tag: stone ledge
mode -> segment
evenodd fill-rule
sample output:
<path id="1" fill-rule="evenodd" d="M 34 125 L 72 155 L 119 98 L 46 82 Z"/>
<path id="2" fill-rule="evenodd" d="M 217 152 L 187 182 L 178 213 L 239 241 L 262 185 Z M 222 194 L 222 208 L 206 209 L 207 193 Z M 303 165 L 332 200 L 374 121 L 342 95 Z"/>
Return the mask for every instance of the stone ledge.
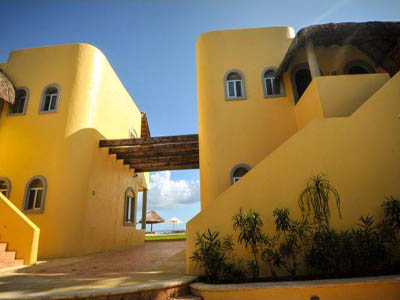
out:
<path id="1" fill-rule="evenodd" d="M 400 282 L 400 275 L 388 275 L 390 276 L 366 277 L 349 278 L 341 279 L 325 279 L 321 280 L 299 281 L 268 282 L 250 283 L 228 284 L 210 284 L 199 282 L 194 283 L 190 284 L 190 288 L 195 289 L 201 291 L 221 291 L 244 290 L 271 288 L 293 287 L 297 287 L 318 286 L 318 287 L 325 286 L 348 285 L 354 285 L 370 283 L 385 282 Z"/>
<path id="2" fill-rule="evenodd" d="M 90 299 L 96 297 L 96 298 L 107 299 L 107 298 L 114 299 L 115 296 L 126 294 L 131 294 L 145 292 L 149 292 L 153 290 L 162 290 L 179 287 L 180 286 L 187 285 L 198 278 L 195 276 L 184 276 L 179 278 L 143 284 L 112 288 L 100 289 L 90 289 L 74 291 L 58 292 L 42 292 L 32 293 L 28 295 L 19 295 L 15 297 L 6 298 L 2 298 L 2 300 L 10 299 L 21 300 L 51 300 L 55 299 L 59 300 L 66 299 Z M 123 297 L 118 297 L 118 299 L 123 299 Z"/>

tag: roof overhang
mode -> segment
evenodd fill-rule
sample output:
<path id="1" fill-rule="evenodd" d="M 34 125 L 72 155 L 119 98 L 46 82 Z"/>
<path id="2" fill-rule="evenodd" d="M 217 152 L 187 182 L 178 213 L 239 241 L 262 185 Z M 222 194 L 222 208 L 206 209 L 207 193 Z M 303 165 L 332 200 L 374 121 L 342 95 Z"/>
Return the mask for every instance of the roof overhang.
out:
<path id="1" fill-rule="evenodd" d="M 371 58 L 375 63 L 377 67 L 382 67 L 392 76 L 400 70 L 400 22 L 367 22 L 361 23 L 348 22 L 344 23 L 331 23 L 319 25 L 314 25 L 303 28 L 297 33 L 284 57 L 277 71 L 277 78 L 281 77 L 283 73 L 287 71 L 292 60 L 300 49 L 304 47 L 306 40 L 311 39 L 315 47 L 322 46 L 327 47 L 333 45 L 352 45 L 358 48 Z"/>
<path id="2" fill-rule="evenodd" d="M 4 72 L 0 69 L 0 99 L 5 101 L 11 104 L 13 104 L 15 100 L 15 90 L 13 85 L 9 79 Z"/>

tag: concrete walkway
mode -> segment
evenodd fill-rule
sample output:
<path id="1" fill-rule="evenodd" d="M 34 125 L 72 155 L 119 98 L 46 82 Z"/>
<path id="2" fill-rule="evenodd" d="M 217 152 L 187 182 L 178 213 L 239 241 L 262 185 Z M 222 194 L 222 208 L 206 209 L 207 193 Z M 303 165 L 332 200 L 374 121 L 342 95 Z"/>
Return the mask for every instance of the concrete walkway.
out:
<path id="1" fill-rule="evenodd" d="M 134 290 L 141 287 L 149 289 L 153 286 L 159 288 L 169 284 L 184 281 L 190 281 L 191 277 L 185 277 L 185 241 L 171 241 L 169 242 L 148 242 L 141 246 L 135 248 L 66 259 L 56 259 L 40 262 L 34 266 L 14 269 L 0 270 L 0 299 L 43 299 L 55 297 L 89 294 L 95 294 L 104 291 L 108 293 L 115 289 Z"/>

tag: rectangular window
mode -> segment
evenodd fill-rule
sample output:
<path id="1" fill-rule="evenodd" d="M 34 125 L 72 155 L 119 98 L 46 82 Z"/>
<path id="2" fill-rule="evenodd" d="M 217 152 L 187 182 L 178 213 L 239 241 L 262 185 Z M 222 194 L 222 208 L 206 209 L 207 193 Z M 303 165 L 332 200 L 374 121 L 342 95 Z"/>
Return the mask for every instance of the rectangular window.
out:
<path id="1" fill-rule="evenodd" d="M 43 106 L 43 111 L 48 111 L 50 106 L 51 97 L 52 96 L 48 95 L 45 97 L 44 108 Z"/>
<path id="2" fill-rule="evenodd" d="M 265 82 L 266 92 L 267 95 L 279 95 L 280 93 L 280 87 L 276 79 L 277 78 L 265 78 Z"/>
<path id="3" fill-rule="evenodd" d="M 233 81 L 229 81 L 228 84 L 228 97 L 235 97 L 235 92 L 234 83 Z"/>
<path id="4" fill-rule="evenodd" d="M 26 99 L 26 97 L 19 97 L 14 104 L 10 106 L 10 114 L 19 114 L 23 113 L 25 103 Z"/>
<path id="5" fill-rule="evenodd" d="M 227 83 L 227 88 L 228 98 L 232 98 L 232 99 L 236 98 L 240 98 L 243 97 L 242 86 L 242 81 L 240 80 L 228 80 Z"/>
<path id="6" fill-rule="evenodd" d="M 34 209 L 40 209 L 41 207 L 41 202 L 43 190 L 42 188 L 32 188 L 29 190 L 29 194 L 27 206 L 25 209 L 27 210 Z"/>
<path id="7" fill-rule="evenodd" d="M 51 97 L 50 106 L 50 110 L 55 110 L 57 95 L 52 94 Z"/>
<path id="8" fill-rule="evenodd" d="M 27 207 L 26 209 L 33 209 L 35 200 L 36 191 L 32 189 L 30 190 L 29 191 L 29 195 Z"/>
<path id="9" fill-rule="evenodd" d="M 132 201 L 133 203 L 133 198 L 128 196 L 127 199 L 127 205 L 126 210 L 127 208 L 126 217 L 126 222 L 133 222 L 133 214 L 132 212 L 133 208 Z"/>
<path id="10" fill-rule="evenodd" d="M 238 97 L 242 97 L 241 81 L 236 81 L 236 96 Z"/>
<path id="11" fill-rule="evenodd" d="M 273 95 L 273 82 L 271 78 L 267 78 L 265 79 L 266 91 L 267 95 Z"/>

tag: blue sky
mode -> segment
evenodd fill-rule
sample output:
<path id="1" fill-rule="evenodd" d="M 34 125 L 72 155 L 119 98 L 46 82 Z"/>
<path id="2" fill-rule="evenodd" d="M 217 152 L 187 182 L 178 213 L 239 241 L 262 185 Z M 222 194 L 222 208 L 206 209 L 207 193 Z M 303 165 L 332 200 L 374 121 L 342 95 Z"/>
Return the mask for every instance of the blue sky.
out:
<path id="1" fill-rule="evenodd" d="M 0 37 L 1 35 L 0 61 L 6 61 L 10 50 L 63 43 L 83 42 L 95 45 L 105 54 L 121 80 L 141 110 L 147 113 L 152 136 L 197 133 L 197 118 L 195 56 L 195 41 L 201 33 L 213 30 L 290 25 L 297 31 L 301 28 L 313 24 L 352 21 L 400 21 L 400 1 L 371 0 L 347 1 L 320 0 L 264 1 L 259 0 L 201 1 L 190 0 L 182 1 L 147 1 L 0 1 Z M 199 197 L 199 171 L 177 171 L 169 173 L 152 174 L 155 189 L 149 193 L 149 209 L 154 209 L 164 218 L 178 217 L 187 221 L 200 210 Z M 168 229 L 170 225 L 163 224 L 154 226 L 159 229 Z"/>

